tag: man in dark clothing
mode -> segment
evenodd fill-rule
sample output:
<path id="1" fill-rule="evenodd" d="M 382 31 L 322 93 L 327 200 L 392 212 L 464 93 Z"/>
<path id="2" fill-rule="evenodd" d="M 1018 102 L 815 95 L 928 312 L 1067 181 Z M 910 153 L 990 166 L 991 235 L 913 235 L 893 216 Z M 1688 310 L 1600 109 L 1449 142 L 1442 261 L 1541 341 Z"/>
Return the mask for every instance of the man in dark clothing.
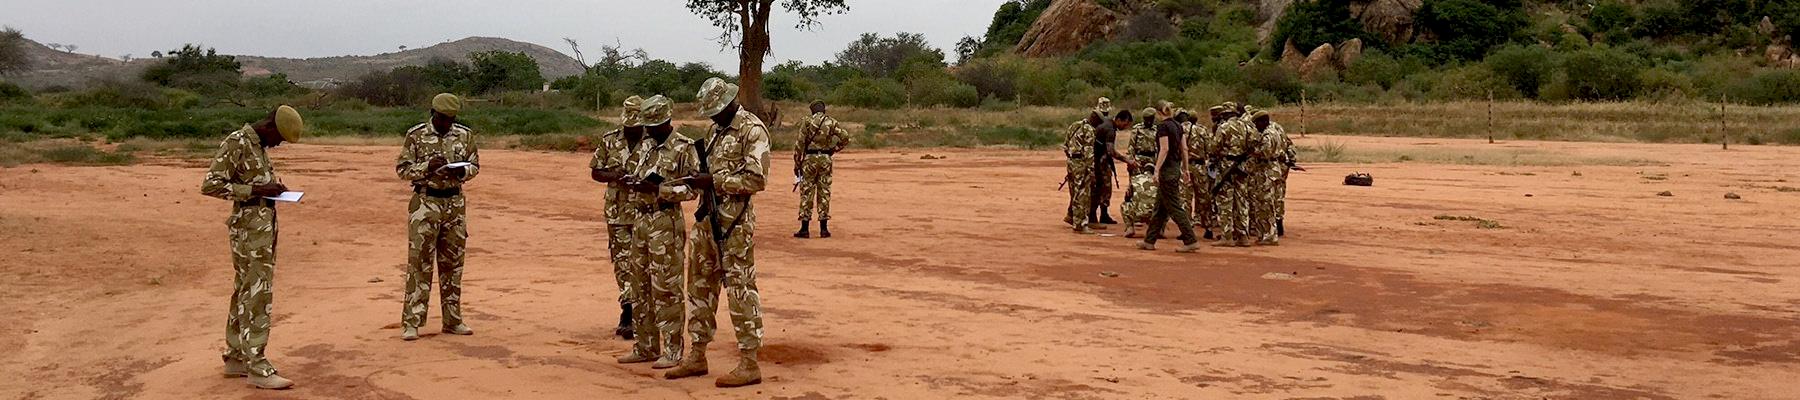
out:
<path id="1" fill-rule="evenodd" d="M 1088 212 L 1089 220 L 1108 225 L 1117 224 L 1117 221 L 1112 218 L 1109 211 L 1113 194 L 1112 190 L 1116 184 L 1115 160 L 1130 163 L 1130 159 L 1119 152 L 1115 146 L 1118 130 L 1107 113 L 1096 116 L 1091 116 L 1087 123 L 1095 127 L 1096 139 L 1092 153 L 1100 156 L 1095 157 L 1094 180 L 1094 188 Z M 1101 98 L 1101 106 L 1095 110 L 1112 111 L 1109 99 Z"/>
<path id="2" fill-rule="evenodd" d="M 1198 250 L 1199 245 L 1188 208 L 1177 194 L 1183 189 L 1186 172 L 1186 133 L 1181 122 L 1186 119 L 1186 115 L 1174 115 L 1172 104 L 1165 101 L 1160 104 L 1158 111 L 1162 120 L 1156 127 L 1158 146 L 1155 168 L 1159 195 L 1157 208 L 1148 224 L 1144 241 L 1137 245 L 1141 250 L 1154 250 L 1156 242 L 1170 217 L 1174 219 L 1180 232 L 1179 238 L 1185 245 L 1175 251 L 1182 253 L 1190 253 Z"/>

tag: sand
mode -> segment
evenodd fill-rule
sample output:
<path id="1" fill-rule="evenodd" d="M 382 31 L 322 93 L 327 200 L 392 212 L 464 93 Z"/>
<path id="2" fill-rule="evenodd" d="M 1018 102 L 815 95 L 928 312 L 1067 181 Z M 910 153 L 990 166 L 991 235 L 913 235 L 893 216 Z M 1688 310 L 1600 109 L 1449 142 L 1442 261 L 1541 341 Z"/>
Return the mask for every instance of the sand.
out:
<path id="1" fill-rule="evenodd" d="M 1289 235 L 1280 247 L 1206 249 L 1198 254 L 1138 251 L 1127 238 L 1074 235 L 1059 221 L 1066 194 L 1055 190 L 1063 163 L 1055 152 L 995 149 L 852 150 L 839 159 L 832 239 L 794 240 L 795 204 L 786 156 L 778 156 L 769 190 L 758 197 L 757 262 L 767 325 L 763 385 L 723 391 L 711 382 L 734 364 L 733 338 L 725 323 L 710 353 L 714 374 L 704 379 L 663 381 L 646 366 L 613 363 L 630 344 L 610 335 L 619 310 L 604 238 L 599 185 L 588 180 L 585 154 L 486 150 L 482 175 L 470 185 L 470 249 L 463 296 L 474 337 L 428 334 L 416 343 L 398 340 L 408 187 L 392 174 L 393 147 L 291 145 L 271 153 L 288 186 L 309 192 L 303 203 L 283 206 L 271 358 L 298 387 L 282 392 L 258 391 L 217 374 L 231 271 L 223 223 L 230 204 L 197 194 L 203 161 L 164 159 L 126 168 L 25 165 L 0 171 L 0 342 L 0 398 L 43 399 L 774 398 L 778 399 L 933 398 L 1781 399 L 1800 393 L 1800 231 L 1800 147 L 1509 142 L 1314 136 L 1300 145 L 1332 140 L 1362 151 L 1523 151 L 1575 160 L 1640 160 L 1640 165 L 1483 166 L 1410 163 L 1318 164 L 1292 177 Z M 1375 187 L 1342 187 L 1341 177 L 1357 170 L 1375 174 Z M 1475 216 L 1501 224 L 1493 230 L 1439 216 Z"/>

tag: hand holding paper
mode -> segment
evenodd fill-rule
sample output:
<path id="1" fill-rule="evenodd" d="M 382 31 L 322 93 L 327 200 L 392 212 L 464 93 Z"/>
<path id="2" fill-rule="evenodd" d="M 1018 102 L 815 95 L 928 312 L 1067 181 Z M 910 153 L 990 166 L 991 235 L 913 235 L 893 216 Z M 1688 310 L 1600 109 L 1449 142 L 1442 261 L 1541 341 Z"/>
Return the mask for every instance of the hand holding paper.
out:
<path id="1" fill-rule="evenodd" d="M 289 191 L 276 196 L 272 196 L 264 197 L 267 199 L 282 202 L 292 202 L 296 203 L 300 201 L 305 192 Z"/>

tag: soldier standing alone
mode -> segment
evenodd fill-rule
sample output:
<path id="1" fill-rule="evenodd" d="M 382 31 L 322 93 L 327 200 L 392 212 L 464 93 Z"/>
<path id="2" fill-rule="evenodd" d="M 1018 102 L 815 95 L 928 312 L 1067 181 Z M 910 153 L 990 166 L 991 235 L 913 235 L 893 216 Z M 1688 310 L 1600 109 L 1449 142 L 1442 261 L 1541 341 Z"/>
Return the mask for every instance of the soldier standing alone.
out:
<path id="1" fill-rule="evenodd" d="M 636 148 L 642 141 L 644 130 L 640 116 L 642 99 L 635 95 L 625 100 L 621 117 L 621 128 L 601 135 L 590 163 L 591 179 L 608 185 L 604 193 L 604 215 L 607 225 L 609 254 L 618 288 L 621 312 L 615 334 L 629 341 L 635 337 L 634 324 L 643 324 L 643 317 L 633 309 L 649 309 L 642 305 L 644 288 L 632 285 L 639 280 L 634 276 L 643 273 L 640 262 L 631 250 L 632 230 L 637 210 L 625 204 L 629 191 L 621 180 L 629 174 L 626 168 Z"/>
<path id="2" fill-rule="evenodd" d="M 812 114 L 804 120 L 799 141 L 795 148 L 795 174 L 801 198 L 799 208 L 800 230 L 793 235 L 797 238 L 810 238 L 808 228 L 816 206 L 821 238 L 830 238 L 831 234 L 828 228 L 830 217 L 831 191 L 833 168 L 833 156 L 847 146 L 849 139 L 836 120 L 826 115 L 826 104 L 822 101 L 815 101 L 810 106 Z"/>
<path id="3" fill-rule="evenodd" d="M 437 275 L 442 306 L 442 333 L 471 336 L 474 332 L 464 323 L 461 308 L 462 278 L 467 237 L 466 220 L 466 200 L 462 192 L 463 184 L 479 173 L 479 156 L 473 130 L 455 121 L 463 105 L 462 99 L 447 93 L 435 95 L 431 102 L 430 121 L 410 128 L 395 166 L 398 177 L 411 183 L 414 193 L 409 204 L 409 256 L 402 317 L 402 339 L 409 341 L 419 339 L 418 328 L 425 323 L 434 268 Z"/>
<path id="4" fill-rule="evenodd" d="M 274 202 L 266 198 L 279 195 L 289 190 L 277 177 L 266 150 L 288 142 L 298 142 L 304 130 L 304 123 L 295 109 L 282 104 L 262 120 L 231 133 L 223 140 L 200 188 L 201 194 L 234 202 L 233 211 L 227 222 L 235 272 L 233 293 L 230 301 L 226 329 L 227 350 L 222 356 L 225 376 L 245 376 L 250 385 L 265 389 L 286 389 L 293 385 L 292 381 L 279 376 L 275 367 L 267 360 L 265 350 L 270 336 L 275 255 L 278 231 Z"/>
<path id="5" fill-rule="evenodd" d="M 681 367 L 666 374 L 664 378 L 673 379 L 707 374 L 705 351 L 714 334 L 720 286 L 724 287 L 729 302 L 730 316 L 740 351 L 740 363 L 732 372 L 714 381 L 718 387 L 736 387 L 756 384 L 762 381 L 757 356 L 762 343 L 763 324 L 754 266 L 754 241 L 755 219 L 752 196 L 765 188 L 769 162 L 769 141 L 767 128 L 757 116 L 745 110 L 735 101 L 740 88 L 714 77 L 704 83 L 697 94 L 700 115 L 711 119 L 715 124 L 702 151 L 706 170 L 693 178 L 693 185 L 707 190 L 708 204 L 698 215 L 689 273 L 689 317 L 688 332 L 693 343 L 691 353 L 683 359 Z"/>

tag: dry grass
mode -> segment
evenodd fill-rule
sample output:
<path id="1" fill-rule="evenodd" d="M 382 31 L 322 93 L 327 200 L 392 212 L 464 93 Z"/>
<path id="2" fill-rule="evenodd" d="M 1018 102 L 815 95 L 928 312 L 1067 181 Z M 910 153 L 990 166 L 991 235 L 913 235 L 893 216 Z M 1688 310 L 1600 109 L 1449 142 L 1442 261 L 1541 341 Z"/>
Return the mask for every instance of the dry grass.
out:
<path id="1" fill-rule="evenodd" d="M 1720 139 L 1720 115 L 1717 103 L 1583 103 L 1562 105 L 1516 102 L 1502 102 L 1493 104 L 1493 134 L 1496 139 L 1611 142 L 1678 143 L 1717 143 Z M 1489 133 L 1488 103 L 1480 102 L 1387 105 L 1313 105 L 1308 107 L 1303 118 L 1298 107 L 1282 107 L 1272 110 L 1291 133 L 1306 132 L 1342 135 L 1469 138 L 1487 138 Z M 1800 144 L 1800 107 L 1756 107 L 1728 105 L 1725 111 L 1725 126 L 1732 144 Z"/>

